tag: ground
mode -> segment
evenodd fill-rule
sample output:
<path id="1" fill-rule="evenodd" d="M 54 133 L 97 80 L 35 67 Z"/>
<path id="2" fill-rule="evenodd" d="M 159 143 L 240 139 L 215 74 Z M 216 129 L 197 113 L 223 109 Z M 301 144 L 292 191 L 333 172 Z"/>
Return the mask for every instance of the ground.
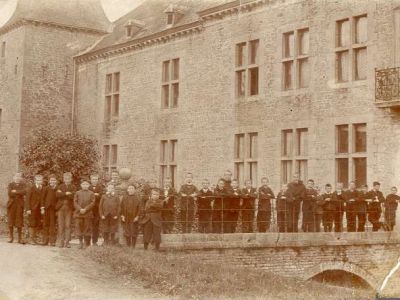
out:
<path id="1" fill-rule="evenodd" d="M 138 284 L 130 283 L 128 287 L 118 278 L 110 274 L 108 268 L 97 263 L 85 261 L 84 267 L 81 268 L 84 257 L 78 253 L 79 249 L 63 249 L 48 247 L 13 244 L 8 244 L 4 239 L 0 239 L 0 300 L 24 299 L 29 300 L 58 299 L 116 299 L 120 300 L 127 299 L 150 299 L 161 298 L 161 295 L 147 289 Z"/>

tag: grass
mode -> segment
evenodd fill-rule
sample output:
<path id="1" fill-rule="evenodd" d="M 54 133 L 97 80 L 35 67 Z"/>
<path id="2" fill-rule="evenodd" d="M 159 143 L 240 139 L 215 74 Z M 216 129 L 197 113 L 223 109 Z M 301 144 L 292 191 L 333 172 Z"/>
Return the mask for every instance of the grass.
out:
<path id="1" fill-rule="evenodd" d="M 354 290 L 326 285 L 316 282 L 305 282 L 297 279 L 285 278 L 260 270 L 227 266 L 216 263 L 204 263 L 197 258 L 190 257 L 190 253 L 176 252 L 163 252 L 145 251 L 140 249 L 134 250 L 116 247 L 92 247 L 80 253 L 97 262 L 110 266 L 113 272 L 117 277 L 122 278 L 127 282 L 140 282 L 143 286 L 157 291 L 174 299 L 305 299 L 328 299 L 374 299 L 374 293 L 366 290 Z"/>

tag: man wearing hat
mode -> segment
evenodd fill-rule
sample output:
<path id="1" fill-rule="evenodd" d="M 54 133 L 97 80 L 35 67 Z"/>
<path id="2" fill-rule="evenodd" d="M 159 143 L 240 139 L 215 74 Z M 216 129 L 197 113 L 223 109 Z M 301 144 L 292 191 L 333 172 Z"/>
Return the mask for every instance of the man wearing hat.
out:
<path id="1" fill-rule="evenodd" d="M 80 245 L 80 249 L 84 248 L 83 241 L 84 238 L 85 247 L 90 246 L 93 214 L 92 209 L 95 204 L 95 196 L 94 192 L 90 191 L 89 188 L 90 184 L 88 178 L 81 178 L 81 190 L 75 193 L 74 200 L 74 209 L 75 207 L 74 216 L 76 222 L 75 226 L 76 234 L 79 239 Z"/>
<path id="2" fill-rule="evenodd" d="M 371 223 L 373 227 L 373 231 L 378 231 L 381 226 L 380 219 L 380 218 L 382 211 L 382 203 L 384 203 L 385 199 L 383 194 L 380 190 L 380 183 L 376 181 L 374 182 L 373 183 L 373 188 L 369 193 L 369 197 L 367 198 L 371 199 L 368 205 L 367 214 L 368 212 L 368 221 L 371 222 Z"/>

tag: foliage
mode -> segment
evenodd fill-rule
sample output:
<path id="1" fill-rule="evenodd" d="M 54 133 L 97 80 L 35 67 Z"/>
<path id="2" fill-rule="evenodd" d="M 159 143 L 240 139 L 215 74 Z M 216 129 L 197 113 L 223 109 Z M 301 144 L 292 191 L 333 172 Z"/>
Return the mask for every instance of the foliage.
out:
<path id="1" fill-rule="evenodd" d="M 99 156 L 97 141 L 95 139 L 77 134 L 61 133 L 43 130 L 35 132 L 32 139 L 23 147 L 20 156 L 20 162 L 23 167 L 25 175 L 30 179 L 36 174 L 40 174 L 47 176 L 54 173 L 58 178 L 62 178 L 63 172 L 72 172 L 75 181 L 79 180 L 80 176 L 87 175 L 97 170 L 98 166 Z"/>
<path id="2" fill-rule="evenodd" d="M 174 299 L 308 299 L 336 299 L 373 299 L 373 291 L 352 289 L 330 286 L 315 282 L 305 282 L 299 279 L 282 277 L 269 272 L 252 268 L 238 267 L 213 262 L 207 259 L 208 255 L 205 251 L 203 260 L 197 255 L 192 255 L 188 252 L 155 252 L 148 250 L 111 247 L 92 247 L 80 254 L 101 264 L 110 266 L 117 277 L 124 280 L 124 284 L 140 283 L 144 286 Z"/>

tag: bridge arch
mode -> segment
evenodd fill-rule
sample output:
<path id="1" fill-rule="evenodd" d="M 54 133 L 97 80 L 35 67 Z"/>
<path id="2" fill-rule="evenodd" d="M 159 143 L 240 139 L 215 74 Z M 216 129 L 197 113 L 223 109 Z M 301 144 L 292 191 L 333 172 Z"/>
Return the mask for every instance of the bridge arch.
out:
<path id="1" fill-rule="evenodd" d="M 309 280 L 317 275 L 322 273 L 325 271 L 336 271 L 334 270 L 344 271 L 356 275 L 362 279 L 367 283 L 374 289 L 377 290 L 378 286 L 378 281 L 372 274 L 360 267 L 354 264 L 346 262 L 342 262 L 336 261 L 338 262 L 332 262 L 322 263 L 318 265 L 312 267 L 304 270 L 303 277 L 305 280 Z"/>

